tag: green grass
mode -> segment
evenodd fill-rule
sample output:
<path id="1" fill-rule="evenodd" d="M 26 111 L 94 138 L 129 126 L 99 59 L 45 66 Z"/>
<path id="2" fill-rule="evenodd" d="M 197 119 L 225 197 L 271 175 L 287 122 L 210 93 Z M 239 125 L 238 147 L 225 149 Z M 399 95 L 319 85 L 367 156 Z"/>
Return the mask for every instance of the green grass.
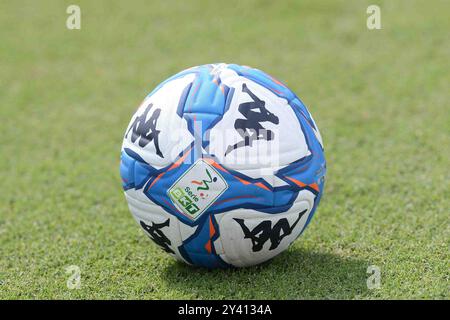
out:
<path id="1" fill-rule="evenodd" d="M 193 298 L 197 299 L 224 298 L 370 298 L 449 298 L 450 127 L 449 90 L 450 76 L 449 3 L 445 1 L 227 1 L 160 1 L 152 3 L 145 1 L 11 1 L 0 1 L 0 299 L 71 298 Z M 120 148 L 124 131 L 132 114 L 145 95 L 162 80 L 185 67 L 220 61 L 249 65 L 263 70 L 285 81 L 309 107 L 323 135 L 328 166 L 325 195 L 313 221 L 301 238 L 286 252 L 262 266 L 238 270 L 204 270 L 181 265 L 150 242 L 131 217 L 122 192 L 118 169 Z M 70 31 L 65 28 L 66 6 L 78 3 L 82 11 L 82 30 Z M 382 30 L 369 31 L 366 27 L 366 7 L 373 2 L 381 6 Z M 77 264 L 81 269 L 81 290 L 67 290 L 65 267 Z M 381 268 L 381 289 L 368 290 L 366 268 L 375 264 Z"/>

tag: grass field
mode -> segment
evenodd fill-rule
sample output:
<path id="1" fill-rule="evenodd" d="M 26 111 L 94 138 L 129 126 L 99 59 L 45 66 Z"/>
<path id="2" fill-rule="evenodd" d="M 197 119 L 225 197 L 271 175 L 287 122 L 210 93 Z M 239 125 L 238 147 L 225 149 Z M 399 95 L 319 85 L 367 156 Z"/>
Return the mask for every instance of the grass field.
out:
<path id="1" fill-rule="evenodd" d="M 369 299 L 412 298 L 449 298 L 450 126 L 449 88 L 450 74 L 449 2 L 445 1 L 214 1 L 11 1 L 0 1 L 0 299 L 73 298 L 225 299 L 230 298 L 290 299 L 331 298 Z M 314 219 L 304 234 L 289 250 L 265 265 L 239 270 L 208 270 L 194 268 L 178 263 L 150 242 L 131 217 L 122 192 L 118 169 L 120 148 L 124 131 L 132 114 L 145 95 L 163 79 L 189 66 L 221 61 L 249 65 L 261 69 L 285 81 L 307 104 L 317 123 L 324 139 L 328 168 L 325 194 Z M 374 3 L 381 7 L 382 29 L 369 31 L 366 26 L 366 7 Z M 66 7 L 73 3 L 81 6 L 81 30 L 66 30 Z M 66 268 L 71 264 L 81 268 L 81 289 L 68 290 Z M 367 289 L 367 267 L 377 265 L 381 271 L 381 288 Z"/>

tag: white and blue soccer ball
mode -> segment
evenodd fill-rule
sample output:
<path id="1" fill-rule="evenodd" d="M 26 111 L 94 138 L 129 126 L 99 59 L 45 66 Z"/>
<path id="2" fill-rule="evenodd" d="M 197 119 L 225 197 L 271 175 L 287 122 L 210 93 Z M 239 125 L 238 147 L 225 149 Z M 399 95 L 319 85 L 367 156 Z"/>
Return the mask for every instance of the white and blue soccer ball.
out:
<path id="1" fill-rule="evenodd" d="M 323 190 L 326 167 L 321 136 L 313 119 L 305 106 L 295 94 L 279 81 L 259 70 L 244 66 L 223 63 L 199 66 L 182 71 L 163 82 L 146 97 L 132 118 L 123 140 L 120 170 L 125 195 L 133 217 L 151 239 L 164 250 L 176 258 L 189 264 L 210 268 L 234 266 L 239 267 L 254 265 L 269 260 L 288 248 L 301 234 L 309 223 L 319 203 Z"/>

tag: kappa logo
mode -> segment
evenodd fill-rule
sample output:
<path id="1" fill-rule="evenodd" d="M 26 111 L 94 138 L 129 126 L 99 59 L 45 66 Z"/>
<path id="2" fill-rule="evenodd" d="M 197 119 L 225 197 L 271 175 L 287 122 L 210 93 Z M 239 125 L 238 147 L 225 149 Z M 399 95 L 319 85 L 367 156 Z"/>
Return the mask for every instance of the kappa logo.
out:
<path id="1" fill-rule="evenodd" d="M 252 98 L 252 102 L 241 103 L 238 108 L 239 111 L 246 119 L 235 119 L 234 127 L 243 140 L 233 145 L 229 145 L 224 155 L 225 157 L 231 152 L 236 149 L 247 146 L 252 146 L 254 140 L 265 140 L 269 141 L 274 139 L 274 133 L 270 130 L 266 130 L 261 124 L 261 122 L 269 122 L 279 125 L 279 118 L 264 107 L 266 102 L 260 99 L 249 89 L 245 83 L 242 86 L 242 91 L 248 94 Z"/>
<path id="2" fill-rule="evenodd" d="M 287 218 L 283 218 L 277 221 L 277 222 L 272 228 L 272 220 L 267 220 L 263 221 L 256 226 L 252 231 L 245 225 L 244 219 L 233 218 L 241 227 L 244 233 L 244 238 L 251 239 L 252 243 L 252 248 L 253 252 L 261 251 L 265 243 L 270 240 L 271 244 L 269 250 L 273 250 L 277 248 L 281 242 L 286 236 L 290 235 L 302 217 L 307 211 L 306 209 L 300 212 L 298 217 L 291 227 Z"/>
<path id="3" fill-rule="evenodd" d="M 165 222 L 161 223 L 156 223 L 152 222 L 151 225 L 147 225 L 142 221 L 139 222 L 142 227 L 148 234 L 151 239 L 165 251 L 169 253 L 174 253 L 174 251 L 168 246 L 172 244 L 171 243 L 171 242 L 164 233 L 163 233 L 161 229 L 165 227 L 168 227 L 170 223 L 170 219 L 167 219 Z"/>
<path id="4" fill-rule="evenodd" d="M 178 209 L 179 209 L 191 219 L 195 219 L 210 207 L 215 200 L 229 187 L 221 175 L 210 165 L 203 160 L 201 158 L 177 180 L 168 191 L 169 196 Z"/>
<path id="5" fill-rule="evenodd" d="M 160 130 L 156 130 L 157 121 L 161 113 L 161 109 L 156 109 L 147 121 L 147 117 L 149 113 L 153 106 L 151 102 L 142 114 L 136 117 L 136 118 L 125 135 L 127 138 L 131 130 L 131 142 L 135 143 L 137 139 L 139 139 L 138 143 L 140 147 L 144 147 L 148 145 L 148 143 L 154 141 L 156 153 L 159 157 L 164 158 L 164 157 L 159 147 L 159 138 Z"/>

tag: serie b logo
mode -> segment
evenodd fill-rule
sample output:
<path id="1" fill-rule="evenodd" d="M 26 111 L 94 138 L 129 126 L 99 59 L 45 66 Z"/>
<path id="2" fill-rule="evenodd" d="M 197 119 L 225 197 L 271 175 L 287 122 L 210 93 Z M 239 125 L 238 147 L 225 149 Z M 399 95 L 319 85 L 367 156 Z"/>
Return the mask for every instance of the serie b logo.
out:
<path id="1" fill-rule="evenodd" d="M 199 194 L 202 199 L 206 199 L 207 196 L 208 198 L 208 193 L 205 191 L 209 191 L 209 184 L 215 182 L 217 182 L 218 177 L 212 177 L 212 176 L 209 170 L 206 167 L 205 171 L 208 177 L 208 180 L 203 179 L 202 181 L 192 180 L 191 183 L 198 185 L 197 190 L 198 191 L 202 190 Z"/>
<path id="2" fill-rule="evenodd" d="M 204 212 L 228 189 L 228 185 L 223 178 L 215 168 L 202 159 L 199 159 L 174 183 L 168 191 L 168 195 L 174 204 L 180 211 L 185 216 L 192 220 L 195 220 Z"/>

